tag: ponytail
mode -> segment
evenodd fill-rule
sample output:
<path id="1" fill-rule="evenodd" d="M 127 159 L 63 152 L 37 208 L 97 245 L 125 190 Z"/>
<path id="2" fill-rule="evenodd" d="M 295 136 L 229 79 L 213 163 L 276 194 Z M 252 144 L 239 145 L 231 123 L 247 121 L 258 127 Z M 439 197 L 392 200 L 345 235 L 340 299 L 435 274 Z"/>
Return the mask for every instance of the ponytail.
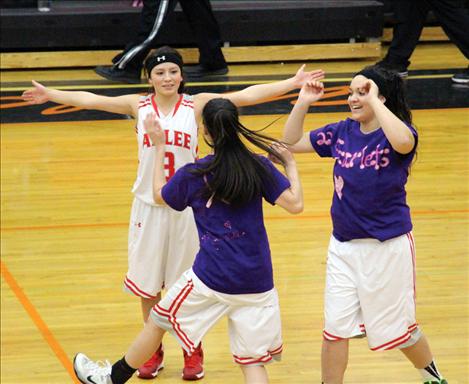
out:
<path id="1" fill-rule="evenodd" d="M 194 173 L 205 175 L 206 187 L 202 192 L 204 197 L 216 199 L 232 205 L 243 205 L 263 193 L 266 184 L 273 182 L 273 178 L 269 170 L 258 155 L 249 150 L 241 139 L 245 139 L 256 147 L 268 153 L 275 158 L 282 162 L 281 156 L 270 146 L 275 140 L 258 132 L 249 129 L 239 122 L 237 107 L 228 99 L 218 98 L 209 101 L 203 109 L 203 118 L 205 127 L 210 137 L 207 143 L 214 151 L 214 155 L 210 162 L 201 168 L 195 168 Z"/>

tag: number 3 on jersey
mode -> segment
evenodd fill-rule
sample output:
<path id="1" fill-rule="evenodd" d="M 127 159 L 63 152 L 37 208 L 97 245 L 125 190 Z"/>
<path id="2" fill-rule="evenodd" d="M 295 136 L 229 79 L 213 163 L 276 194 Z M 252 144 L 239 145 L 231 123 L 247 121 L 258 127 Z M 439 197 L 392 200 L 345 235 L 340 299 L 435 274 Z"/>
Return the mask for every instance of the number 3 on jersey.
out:
<path id="1" fill-rule="evenodd" d="M 165 152 L 165 162 L 164 167 L 166 175 L 166 181 L 167 181 L 174 175 L 175 171 L 175 157 L 174 153 L 170 152 Z"/>

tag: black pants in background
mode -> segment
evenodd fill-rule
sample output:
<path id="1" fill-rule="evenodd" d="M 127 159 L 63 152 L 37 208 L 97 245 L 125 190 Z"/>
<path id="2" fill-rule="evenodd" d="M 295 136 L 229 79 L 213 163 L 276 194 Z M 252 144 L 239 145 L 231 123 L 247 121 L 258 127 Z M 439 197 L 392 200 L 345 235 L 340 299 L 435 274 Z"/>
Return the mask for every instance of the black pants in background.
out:
<path id="1" fill-rule="evenodd" d="M 113 63 L 119 68 L 131 72 L 136 72 L 140 73 L 145 59 L 152 48 L 155 48 L 155 43 L 162 26 L 167 20 L 170 13 L 174 12 L 177 3 L 179 2 L 184 13 L 194 34 L 199 51 L 199 64 L 209 69 L 218 69 L 226 67 L 226 63 L 221 48 L 222 42 L 219 27 L 212 10 L 211 5 L 209 0 L 143 0 L 143 6 L 140 18 L 139 30 L 136 38 L 127 44 L 123 52 L 118 55 L 113 59 Z"/>
<path id="2" fill-rule="evenodd" d="M 394 0 L 392 4 L 396 21 L 393 30 L 393 38 L 385 60 L 398 65 L 402 65 L 406 67 L 410 64 L 409 60 L 419 40 L 428 13 L 430 9 L 432 10 L 448 37 L 461 51 L 469 61 L 469 10 L 464 7 L 464 1 L 456 0 Z"/>

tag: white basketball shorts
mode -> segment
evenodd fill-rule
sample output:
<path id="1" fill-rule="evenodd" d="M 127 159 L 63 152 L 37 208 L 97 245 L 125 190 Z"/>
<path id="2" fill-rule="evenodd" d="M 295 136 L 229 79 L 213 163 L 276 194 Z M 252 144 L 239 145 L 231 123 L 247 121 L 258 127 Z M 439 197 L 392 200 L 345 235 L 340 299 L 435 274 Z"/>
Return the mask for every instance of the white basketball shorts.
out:
<path id="1" fill-rule="evenodd" d="M 324 310 L 325 324 L 323 334 L 324 338 L 331 341 L 354 337 L 367 336 L 369 346 L 372 351 L 385 350 L 408 346 L 414 333 L 418 332 L 415 316 L 415 249 L 412 234 L 410 233 L 382 242 L 375 239 L 363 239 L 341 242 L 331 236 L 328 253 L 325 292 L 325 306 Z"/>
<path id="2" fill-rule="evenodd" d="M 161 301 L 153 307 L 151 314 L 152 318 L 158 326 L 174 335 L 181 345 L 189 354 L 193 352 L 209 329 L 225 314 L 228 318 L 228 324 L 231 350 L 235 362 L 241 365 L 263 365 L 275 360 L 280 360 L 282 349 L 282 341 L 280 312 L 277 292 L 275 288 L 267 292 L 254 294 L 239 294 L 235 295 L 216 292 L 208 287 L 189 269 L 169 290 Z"/>
<path id="3" fill-rule="evenodd" d="M 124 283 L 124 290 L 137 296 L 149 299 L 153 299 L 164 287 L 168 288 L 177 281 L 184 271 L 191 267 L 199 247 L 198 236 L 192 210 L 188 208 L 181 212 L 176 211 L 166 206 L 151 206 L 134 197 L 131 213 L 128 244 L 128 271 Z"/>

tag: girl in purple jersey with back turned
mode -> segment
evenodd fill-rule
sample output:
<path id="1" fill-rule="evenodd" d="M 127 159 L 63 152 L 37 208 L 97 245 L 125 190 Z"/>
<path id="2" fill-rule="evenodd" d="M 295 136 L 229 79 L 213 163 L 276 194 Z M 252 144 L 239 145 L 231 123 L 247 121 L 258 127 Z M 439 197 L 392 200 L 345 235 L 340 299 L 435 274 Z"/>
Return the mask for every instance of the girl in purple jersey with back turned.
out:
<path id="1" fill-rule="evenodd" d="M 74 369 L 81 382 L 87 384 L 121 384 L 127 382 L 136 370 L 151 354 L 160 343 L 166 330 L 172 333 L 187 352 L 192 353 L 208 330 L 223 316 L 227 315 L 231 349 L 234 360 L 241 367 L 246 383 L 258 384 L 269 383 L 264 365 L 280 358 L 282 347 L 280 312 L 277 292 L 274 286 L 270 249 L 263 218 L 262 200 L 279 205 L 290 213 L 300 213 L 303 208 L 303 197 L 295 161 L 286 147 L 244 127 L 239 121 L 237 107 L 228 99 L 217 98 L 208 102 L 203 110 L 204 136 L 213 153 L 195 162 L 181 167 L 167 183 L 164 172 L 165 134 L 155 114 L 149 114 L 144 123 L 155 149 L 155 165 L 153 183 L 154 201 L 159 204 L 166 204 L 179 212 L 190 206 L 193 211 L 200 243 L 200 248 L 193 265 L 168 291 L 166 295 L 152 310 L 151 317 L 124 357 L 113 365 L 99 365 L 80 352 L 74 359 Z M 265 151 L 285 167 L 286 177 L 276 169 L 267 158 L 255 154 L 247 148 L 242 139 Z"/>
<path id="2" fill-rule="evenodd" d="M 334 192 L 331 210 L 333 230 L 329 245 L 327 262 L 322 359 L 322 381 L 328 384 L 342 383 L 347 365 L 349 339 L 367 335 L 370 350 L 379 351 L 399 348 L 420 372 L 424 383 L 447 383 L 438 370 L 426 339 L 418 327 L 415 317 L 415 251 L 409 207 L 406 202 L 405 186 L 417 145 L 417 133 L 412 124 L 411 113 L 407 104 L 402 79 L 395 73 L 372 65 L 353 76 L 348 101 L 352 115 L 346 120 L 333 123 L 307 133 L 303 133 L 304 119 L 310 105 L 322 97 L 324 88 L 321 82 L 313 81 L 304 85 L 300 92 L 299 98 L 285 126 L 284 141 L 290 144 L 290 151 L 300 153 L 315 152 L 322 157 L 331 157 L 335 160 L 333 171 Z"/>

